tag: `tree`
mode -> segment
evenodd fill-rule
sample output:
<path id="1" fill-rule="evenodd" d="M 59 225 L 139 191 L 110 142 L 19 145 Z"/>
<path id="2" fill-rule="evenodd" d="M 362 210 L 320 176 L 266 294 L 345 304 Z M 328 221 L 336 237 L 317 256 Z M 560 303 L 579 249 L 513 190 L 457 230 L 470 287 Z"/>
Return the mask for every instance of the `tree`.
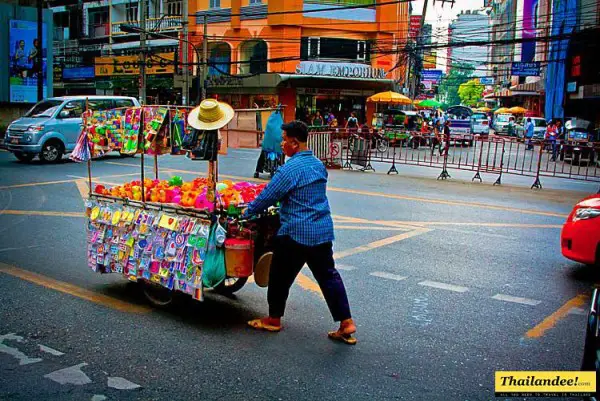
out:
<path id="1" fill-rule="evenodd" d="M 461 103 L 461 99 L 458 93 L 458 89 L 460 85 L 470 80 L 475 69 L 472 65 L 461 63 L 453 63 L 451 69 L 445 78 L 443 78 L 439 86 L 440 99 L 449 105 L 457 105 Z"/>
<path id="2" fill-rule="evenodd" d="M 458 94 L 462 103 L 463 104 L 469 106 L 476 106 L 481 99 L 483 94 L 484 86 L 479 83 L 477 79 L 473 79 L 469 81 L 460 85 L 458 89 Z"/>

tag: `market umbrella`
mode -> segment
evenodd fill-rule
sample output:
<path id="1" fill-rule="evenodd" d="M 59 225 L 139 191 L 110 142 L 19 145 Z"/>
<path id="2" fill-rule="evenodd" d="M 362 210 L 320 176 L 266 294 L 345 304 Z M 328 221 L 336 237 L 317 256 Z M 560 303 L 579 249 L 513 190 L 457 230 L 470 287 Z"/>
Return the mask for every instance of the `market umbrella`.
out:
<path id="1" fill-rule="evenodd" d="M 442 106 L 442 103 L 437 101 L 433 99 L 427 99 L 422 101 L 417 104 L 419 107 L 428 108 L 434 108 L 434 107 L 438 108 Z"/>
<path id="2" fill-rule="evenodd" d="M 377 103 L 388 103 L 404 105 L 410 105 L 414 103 L 407 97 L 401 94 L 391 91 L 386 91 L 388 92 L 383 92 L 375 94 L 368 98 L 367 101 Z"/>
<path id="3" fill-rule="evenodd" d="M 495 111 L 494 110 L 494 114 L 507 113 L 509 113 L 509 109 L 505 107 L 501 107 Z"/>
<path id="4" fill-rule="evenodd" d="M 508 109 L 508 112 L 515 114 L 523 114 L 528 111 L 528 110 L 524 108 L 519 106 L 515 106 Z"/>
<path id="5" fill-rule="evenodd" d="M 490 111 L 491 111 L 491 109 L 487 107 L 483 106 L 484 107 L 480 107 L 475 110 L 481 112 L 486 112 L 486 113 Z"/>

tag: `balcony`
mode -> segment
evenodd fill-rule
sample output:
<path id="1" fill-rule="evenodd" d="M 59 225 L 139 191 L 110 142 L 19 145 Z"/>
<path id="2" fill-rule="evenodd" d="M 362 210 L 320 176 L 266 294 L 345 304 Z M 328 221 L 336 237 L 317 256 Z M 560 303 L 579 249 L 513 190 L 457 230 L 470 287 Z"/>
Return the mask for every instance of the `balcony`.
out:
<path id="1" fill-rule="evenodd" d="M 170 32 L 180 30 L 182 27 L 182 17 L 178 16 L 168 16 L 170 17 L 158 18 L 153 18 L 145 20 L 145 26 L 144 30 L 158 32 Z M 127 34 L 120 30 L 120 24 L 126 24 L 141 28 L 141 21 L 119 21 L 112 23 L 112 35 L 120 35 Z"/>
<path id="2" fill-rule="evenodd" d="M 99 38 L 106 37 L 110 35 L 109 24 L 107 23 L 103 23 L 99 24 L 90 24 L 88 28 L 88 37 L 91 38 Z"/>

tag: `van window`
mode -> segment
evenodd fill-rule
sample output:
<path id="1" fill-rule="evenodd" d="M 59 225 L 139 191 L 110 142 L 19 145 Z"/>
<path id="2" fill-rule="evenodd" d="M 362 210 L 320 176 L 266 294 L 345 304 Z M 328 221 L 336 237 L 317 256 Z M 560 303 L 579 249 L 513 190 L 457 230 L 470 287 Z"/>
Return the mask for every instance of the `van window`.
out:
<path id="1" fill-rule="evenodd" d="M 113 108 L 113 101 L 110 99 L 91 99 L 93 100 L 88 100 L 88 108 L 94 111 L 101 111 L 108 110 Z"/>
<path id="2" fill-rule="evenodd" d="M 79 118 L 83 112 L 85 108 L 85 105 L 83 100 L 72 100 L 74 101 L 69 101 L 64 107 L 61 112 L 65 111 L 69 111 L 69 116 L 64 118 Z"/>
<path id="3" fill-rule="evenodd" d="M 130 99 L 115 99 L 115 106 L 116 108 L 127 107 L 133 107 L 134 105 L 133 101 Z"/>
<path id="4" fill-rule="evenodd" d="M 51 117 L 56 111 L 56 109 L 64 102 L 61 100 L 57 100 L 51 99 L 53 100 L 44 100 L 38 103 L 23 116 L 26 117 Z"/>

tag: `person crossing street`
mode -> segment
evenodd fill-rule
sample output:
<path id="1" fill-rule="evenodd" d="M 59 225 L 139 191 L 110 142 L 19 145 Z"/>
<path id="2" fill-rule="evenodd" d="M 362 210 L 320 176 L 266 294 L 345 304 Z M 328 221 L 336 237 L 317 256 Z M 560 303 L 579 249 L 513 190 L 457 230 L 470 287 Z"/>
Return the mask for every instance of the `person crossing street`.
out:
<path id="1" fill-rule="evenodd" d="M 280 209 L 281 227 L 277 235 L 270 272 L 267 298 L 269 306 L 269 316 L 249 321 L 248 324 L 255 329 L 277 332 L 282 329 L 281 318 L 283 317 L 290 288 L 303 266 L 308 265 L 320 287 L 334 321 L 340 322 L 339 330 L 327 333 L 331 339 L 354 345 L 357 341 L 353 335 L 357 330 L 351 315 L 346 289 L 339 273 L 336 269 L 333 254 L 334 229 L 328 200 L 326 195 L 327 173 L 324 164 L 307 148 L 308 126 L 299 120 L 282 125 L 283 135 L 282 147 L 288 159 L 287 163 L 277 170 L 272 180 L 255 200 L 248 205 L 243 216 L 250 216 L 261 212 L 280 201 L 281 205 Z"/>

